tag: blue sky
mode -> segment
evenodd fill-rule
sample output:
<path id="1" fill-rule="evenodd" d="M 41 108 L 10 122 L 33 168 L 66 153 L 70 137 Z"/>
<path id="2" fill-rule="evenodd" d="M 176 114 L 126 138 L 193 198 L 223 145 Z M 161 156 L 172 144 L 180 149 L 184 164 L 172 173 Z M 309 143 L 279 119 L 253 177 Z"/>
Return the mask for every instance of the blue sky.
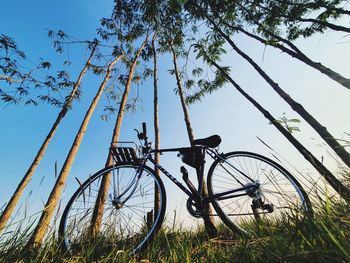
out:
<path id="1" fill-rule="evenodd" d="M 30 58 L 34 61 L 40 57 L 49 58 L 57 70 L 64 59 L 68 58 L 73 61 L 71 76 L 75 80 L 87 56 L 83 49 L 77 48 L 60 58 L 53 50 L 51 41 L 47 37 L 47 29 L 62 30 L 81 39 L 89 39 L 94 37 L 101 17 L 109 17 L 112 1 L 101 0 L 47 1 L 2 0 L 0 11 L 0 32 L 13 37 Z M 291 163 L 284 163 L 290 171 L 294 166 L 311 174 L 315 172 L 277 131 L 269 124 L 267 120 L 235 91 L 231 86 L 228 86 L 205 98 L 202 103 L 190 106 L 190 112 L 196 137 L 208 136 L 217 133 L 223 137 L 221 151 L 246 150 L 257 152 L 271 157 L 271 152 L 256 139 L 258 135 Z M 350 92 L 326 77 L 279 52 L 241 37 L 236 40 L 292 97 L 303 104 L 316 118 L 332 132 L 335 137 L 349 139 L 343 132 L 350 132 Z M 35 107 L 17 107 L 0 105 L 0 165 L 1 169 L 0 200 L 0 207 L 7 201 L 29 166 L 58 113 L 58 109 L 42 105 Z M 31 182 L 24 196 L 28 196 L 32 188 L 34 193 L 27 199 L 30 204 L 30 211 L 38 211 L 46 200 L 54 181 L 54 165 L 56 161 L 60 170 L 85 112 L 101 80 L 90 75 L 84 80 L 82 85 L 84 96 L 80 103 L 76 102 L 59 128 Z M 91 122 L 71 172 L 63 199 L 63 203 L 77 186 L 74 176 L 81 180 L 103 167 L 108 149 L 114 123 L 113 118 L 107 123 L 100 119 L 104 101 L 102 100 Z M 163 147 L 174 147 L 188 145 L 187 137 L 179 100 L 172 90 L 176 87 L 175 79 L 166 71 L 171 68 L 170 57 L 166 56 L 160 58 L 160 113 L 161 141 Z M 288 118 L 299 118 L 244 61 L 228 49 L 228 53 L 223 60 L 223 64 L 232 66 L 232 75 L 244 88 L 277 117 L 281 117 L 284 112 Z M 311 39 L 298 41 L 297 45 L 313 58 L 349 77 L 350 50 L 348 47 L 350 39 L 341 34 L 328 32 L 323 35 L 317 35 Z M 123 124 L 121 140 L 136 140 L 133 129 L 140 127 L 142 121 L 147 121 L 150 134 L 152 134 L 152 82 L 147 82 L 139 88 L 142 100 L 136 113 L 128 113 Z M 334 162 L 319 138 L 303 121 L 300 125 L 301 132 L 295 135 L 320 158 L 324 157 L 325 163 L 334 168 Z M 175 208 L 183 210 L 185 198 L 165 180 L 166 185 L 169 189 L 168 196 L 178 198 L 169 198 L 168 210 L 170 214 Z M 177 162 L 172 158 L 163 157 L 164 165 L 169 164 L 171 173 L 178 174 Z"/>

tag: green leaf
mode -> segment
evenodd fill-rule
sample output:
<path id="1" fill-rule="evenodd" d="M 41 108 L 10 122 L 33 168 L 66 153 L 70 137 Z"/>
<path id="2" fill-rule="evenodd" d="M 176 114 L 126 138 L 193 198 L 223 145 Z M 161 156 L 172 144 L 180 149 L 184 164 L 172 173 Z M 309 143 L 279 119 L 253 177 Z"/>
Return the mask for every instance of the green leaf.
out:
<path id="1" fill-rule="evenodd" d="M 45 61 L 41 63 L 41 67 L 44 68 L 50 69 L 51 65 L 48 61 Z"/>

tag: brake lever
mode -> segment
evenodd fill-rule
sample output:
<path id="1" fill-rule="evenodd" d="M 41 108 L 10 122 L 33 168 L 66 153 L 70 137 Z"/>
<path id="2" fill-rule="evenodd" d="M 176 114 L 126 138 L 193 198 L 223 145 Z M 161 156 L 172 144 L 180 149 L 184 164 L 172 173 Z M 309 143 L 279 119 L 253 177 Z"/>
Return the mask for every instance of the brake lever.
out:
<path id="1" fill-rule="evenodd" d="M 137 136 L 140 141 L 143 137 L 142 133 L 140 133 L 137 129 L 133 129 L 137 132 Z"/>

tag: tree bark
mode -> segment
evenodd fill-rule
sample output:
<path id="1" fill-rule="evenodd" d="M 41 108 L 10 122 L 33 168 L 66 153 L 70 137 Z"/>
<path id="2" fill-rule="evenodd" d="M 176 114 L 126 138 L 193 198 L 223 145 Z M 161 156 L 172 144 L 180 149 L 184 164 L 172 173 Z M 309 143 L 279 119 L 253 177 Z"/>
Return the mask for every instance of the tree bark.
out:
<path id="1" fill-rule="evenodd" d="M 289 94 L 288 94 L 262 70 L 248 55 L 238 48 L 232 40 L 216 25 L 214 21 L 208 18 L 214 27 L 217 31 L 231 46 L 237 53 L 253 66 L 255 70 L 259 73 L 274 90 L 280 97 L 290 105 L 292 109 L 298 113 L 320 136 L 333 150 L 350 169 L 350 155 L 338 142 L 328 131 L 327 128 L 320 124 L 302 105 L 291 98 Z"/>
<path id="2" fill-rule="evenodd" d="M 139 58 L 142 51 L 148 40 L 148 35 L 145 40 L 140 47 L 134 59 L 129 72 L 128 78 L 119 108 L 115 126 L 113 132 L 111 143 L 111 147 L 118 142 L 118 140 L 124 115 L 125 108 L 130 90 L 134 72 Z M 92 235 L 95 236 L 97 235 L 101 225 L 102 221 L 103 214 L 104 204 L 106 200 L 108 192 L 108 187 L 110 182 L 110 178 L 111 174 L 109 173 L 102 177 L 101 184 L 99 191 L 96 201 L 92 217 L 91 222 L 90 230 Z M 107 167 L 113 164 L 113 157 L 109 152 L 105 166 Z"/>
<path id="3" fill-rule="evenodd" d="M 232 29 L 237 30 L 254 39 L 262 43 L 262 44 L 271 46 L 277 48 L 286 53 L 290 55 L 290 56 L 299 60 L 313 68 L 324 74 L 328 77 L 350 90 L 350 79 L 346 78 L 340 74 L 325 66 L 321 63 L 313 61 L 301 51 L 293 44 L 289 41 L 283 38 L 283 42 L 290 46 L 294 51 L 280 44 L 276 43 L 272 43 L 268 40 L 260 37 L 249 32 L 240 27 L 236 26 L 232 26 L 227 23 L 223 21 L 226 26 Z M 270 34 L 273 37 L 282 42 L 281 37 L 275 38 L 278 36 Z"/>
<path id="4" fill-rule="evenodd" d="M 158 75 L 157 54 L 155 44 L 157 33 L 155 32 L 152 40 L 153 62 L 153 78 L 154 96 L 154 100 L 153 104 L 154 108 L 154 122 L 155 144 L 155 150 L 159 150 L 160 148 L 160 136 L 159 125 L 158 92 Z M 155 182 L 155 195 L 154 199 L 155 209 L 155 213 L 153 214 L 157 214 L 159 210 L 160 200 L 160 193 L 157 185 Z M 155 160 L 156 164 L 159 164 L 160 160 L 160 153 L 156 151 L 155 156 Z M 154 168 L 157 176 L 160 176 L 160 171 L 156 165 Z"/>
<path id="5" fill-rule="evenodd" d="M 91 62 L 92 58 L 98 44 L 95 44 L 92 48 L 90 55 L 78 77 L 78 78 L 69 96 L 58 115 L 53 125 L 41 146 L 29 168 L 22 179 L 8 203 L 0 218 L 0 232 L 3 230 L 20 198 L 25 188 L 29 182 L 33 175 L 36 169 L 43 157 L 60 123 L 70 108 L 75 97 L 79 87 L 82 79 L 88 68 Z"/>
<path id="6" fill-rule="evenodd" d="M 350 201 L 350 190 L 341 182 L 310 152 L 291 134 L 265 109 L 256 101 L 239 86 L 219 65 L 211 59 L 207 57 L 207 60 L 213 65 L 222 73 L 223 73 L 233 86 L 250 102 L 272 123 L 287 139 L 303 156 L 325 179 L 340 196 L 349 203 Z"/>
<path id="7" fill-rule="evenodd" d="M 317 19 L 307 18 L 297 18 L 294 20 L 302 22 L 307 22 L 317 24 L 331 29 L 337 31 L 343 32 L 350 33 L 350 28 L 345 27 L 331 23 L 323 21 Z M 282 17 L 289 18 L 288 16 L 281 15 Z"/>
<path id="8" fill-rule="evenodd" d="M 175 75 L 177 83 L 178 91 L 184 115 L 184 119 L 186 124 L 186 127 L 191 147 L 195 146 L 194 145 L 194 135 L 190 120 L 184 92 L 179 74 L 179 72 L 177 64 L 177 58 L 176 53 L 171 43 L 170 45 L 171 50 L 173 57 L 173 62 Z M 213 218 L 209 216 L 211 214 L 212 214 L 212 208 L 209 203 L 206 209 L 208 213 L 210 214 L 207 216 L 203 216 L 203 218 L 205 226 L 207 232 L 210 237 L 215 237 L 217 234 L 217 230 L 214 224 L 213 219 Z M 208 195 L 208 191 L 206 185 L 205 180 L 203 177 L 202 184 L 202 193 L 205 197 L 206 196 Z M 199 183 L 200 181 L 200 169 L 196 169 L 197 177 Z"/>
<path id="9" fill-rule="evenodd" d="M 38 248 L 41 244 L 48 227 L 53 214 L 58 202 L 73 163 L 87 128 L 90 120 L 95 109 L 106 85 L 110 77 L 111 72 L 114 65 L 117 61 L 123 57 L 123 54 L 113 60 L 109 65 L 104 79 L 100 86 L 98 91 L 91 103 L 89 108 L 85 115 L 78 132 L 75 138 L 64 164 L 46 204 L 40 219 L 27 245 L 27 248 Z"/>

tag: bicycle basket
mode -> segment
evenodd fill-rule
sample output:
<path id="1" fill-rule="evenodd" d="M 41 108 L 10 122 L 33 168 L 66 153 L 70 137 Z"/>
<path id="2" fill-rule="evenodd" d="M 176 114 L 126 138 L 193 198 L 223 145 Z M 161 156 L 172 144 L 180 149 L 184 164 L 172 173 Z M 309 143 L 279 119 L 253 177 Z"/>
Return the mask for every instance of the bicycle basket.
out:
<path id="1" fill-rule="evenodd" d="M 190 166 L 195 168 L 199 168 L 203 163 L 203 155 L 201 147 L 191 147 L 187 148 L 184 148 L 178 151 L 180 152 L 182 161 L 186 164 Z"/>
<path id="2" fill-rule="evenodd" d="M 113 157 L 116 163 L 126 162 L 133 163 L 137 163 L 139 159 L 137 156 L 135 149 L 131 147 L 113 147 L 110 149 Z"/>

